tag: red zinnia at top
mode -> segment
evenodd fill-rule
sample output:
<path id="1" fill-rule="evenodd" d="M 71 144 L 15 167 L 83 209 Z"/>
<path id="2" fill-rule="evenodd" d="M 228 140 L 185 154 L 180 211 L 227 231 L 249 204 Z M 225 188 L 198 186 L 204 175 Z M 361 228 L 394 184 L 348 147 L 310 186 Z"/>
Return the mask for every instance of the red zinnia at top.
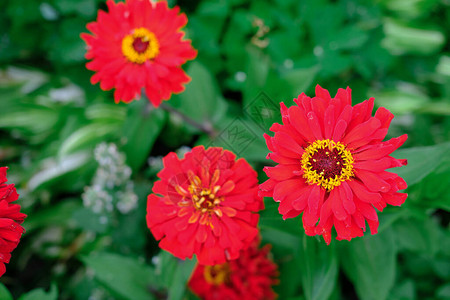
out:
<path id="1" fill-rule="evenodd" d="M 229 151 L 214 147 L 206 149 L 202 146 L 197 146 L 187 153 L 184 158 L 180 160 L 175 153 L 170 153 L 163 159 L 164 167 L 158 174 L 160 181 L 155 182 L 152 190 L 154 194 L 148 195 L 147 212 L 147 224 L 156 239 L 161 241 L 159 246 L 163 249 L 182 259 L 197 254 L 198 263 L 208 265 L 220 264 L 238 257 L 241 249 L 247 248 L 258 233 L 257 225 L 259 218 L 258 211 L 263 208 L 263 200 L 258 194 L 258 185 L 257 174 L 247 162 L 243 159 L 236 160 L 236 156 Z"/>
<path id="2" fill-rule="evenodd" d="M 122 101 L 129 102 L 139 97 L 143 87 L 148 98 L 156 107 L 163 101 L 170 98 L 172 93 L 178 93 L 184 90 L 184 84 L 191 80 L 180 67 L 183 63 L 196 57 L 197 51 L 193 49 L 189 40 L 183 40 L 184 32 L 180 29 L 187 24 L 187 18 L 185 14 L 179 14 L 179 6 L 169 10 L 166 0 L 154 3 L 149 0 L 128 0 L 124 3 L 115 3 L 110 0 L 106 2 L 110 12 L 99 11 L 97 21 L 89 23 L 87 27 L 93 34 L 81 34 L 88 47 L 86 58 L 93 60 L 86 65 L 88 69 L 96 72 L 91 79 L 92 84 L 99 82 L 103 90 L 115 89 L 114 97 L 116 102 Z"/>
<path id="3" fill-rule="evenodd" d="M 278 274 L 277 266 L 269 257 L 270 245 L 267 245 L 260 249 L 258 247 L 258 239 L 256 239 L 248 249 L 242 250 L 240 256 L 235 260 L 218 265 L 210 266 L 197 265 L 188 284 L 189 288 L 198 296 L 204 300 L 238 300 L 242 299 L 251 300 L 268 300 L 275 299 L 276 295 L 272 289 L 272 286 L 278 283 Z"/>
<path id="4" fill-rule="evenodd" d="M 4 274 L 6 270 L 4 263 L 8 263 L 11 257 L 11 253 L 17 246 L 24 231 L 23 227 L 19 225 L 25 220 L 26 215 L 20 212 L 20 205 L 11 203 L 18 199 L 18 195 L 14 186 L 14 184 L 5 184 L 7 181 L 6 175 L 7 167 L 0 167 L 0 277 Z"/>
<path id="5" fill-rule="evenodd" d="M 371 114 L 375 103 L 373 98 L 351 107 L 351 89 L 339 89 L 335 97 L 331 98 L 327 90 L 316 86 L 316 97 L 311 98 L 302 93 L 295 101 L 296 105 L 288 108 L 281 102 L 282 124 L 273 124 L 270 130 L 276 133 L 273 138 L 265 134 L 267 146 L 271 152 L 268 157 L 279 164 L 274 167 L 266 167 L 264 170 L 270 179 L 260 185 L 261 195 L 273 197 L 275 201 L 280 202 L 279 210 L 284 219 L 295 217 L 303 212 L 303 224 L 306 234 L 323 236 L 328 245 L 331 240 L 331 228 L 335 227 L 338 240 L 344 239 L 348 240 L 363 235 L 366 220 L 373 235 L 377 232 L 378 218 L 375 208 L 381 211 L 388 204 L 399 206 L 405 201 L 407 194 L 397 192 L 406 188 L 407 184 L 400 176 L 384 170 L 405 165 L 407 161 L 388 156 L 405 142 L 407 134 L 382 142 L 386 135 L 393 116 L 387 109 L 380 107 L 372 118 Z"/>

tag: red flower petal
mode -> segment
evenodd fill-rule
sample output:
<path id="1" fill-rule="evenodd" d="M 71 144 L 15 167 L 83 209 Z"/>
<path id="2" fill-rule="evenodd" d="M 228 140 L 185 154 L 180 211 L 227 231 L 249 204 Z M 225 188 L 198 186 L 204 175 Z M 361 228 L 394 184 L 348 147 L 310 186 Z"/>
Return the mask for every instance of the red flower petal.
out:
<path id="1" fill-rule="evenodd" d="M 339 89 L 334 99 L 324 88 L 316 85 L 316 97 L 311 98 L 302 93 L 293 101 L 297 104 L 288 108 L 282 103 L 281 110 L 283 124 L 274 124 L 270 130 L 276 133 L 273 138 L 265 134 L 268 147 L 271 152 L 267 157 L 279 164 L 277 166 L 263 168 L 270 179 L 260 186 L 262 196 L 272 196 L 279 205 L 279 211 L 284 219 L 297 216 L 302 213 L 303 226 L 307 235 L 321 234 L 327 243 L 331 241 L 332 228 L 336 227 L 337 239 L 349 239 L 363 235 L 368 221 L 372 234 L 376 233 L 378 222 L 376 210 L 382 211 L 387 204 L 400 205 L 405 201 L 407 195 L 397 192 L 407 187 L 406 182 L 397 175 L 384 170 L 408 164 L 406 160 L 396 159 L 389 155 L 404 143 L 408 136 L 405 135 L 382 142 L 386 135 L 393 116 L 389 111 L 383 108 L 378 109 L 374 117 L 371 116 L 374 104 L 373 98 L 351 107 L 351 89 Z"/>
<path id="2" fill-rule="evenodd" d="M 127 103 L 140 97 L 141 89 L 145 89 L 147 96 L 156 107 L 164 100 L 168 100 L 172 93 L 178 93 L 184 90 L 184 85 L 191 80 L 180 67 L 183 63 L 196 57 L 197 51 L 193 49 L 189 40 L 183 40 L 184 34 L 181 30 L 187 23 L 187 18 L 185 14 L 179 14 L 179 7 L 169 9 L 166 2 L 153 3 L 149 1 L 141 1 L 127 0 L 126 2 L 117 4 L 112 1 L 107 1 L 108 12 L 99 11 L 97 21 L 90 23 L 86 26 L 91 34 L 82 33 L 81 37 L 89 47 L 85 57 L 93 61 L 87 63 L 87 68 L 96 72 L 91 79 L 92 84 L 100 82 L 101 88 L 107 90 L 115 88 L 114 97 L 116 102 L 123 101 Z M 131 35 L 133 39 L 142 38 L 134 35 L 136 30 L 144 29 L 153 34 L 145 49 L 159 49 L 153 54 L 142 54 L 147 52 L 130 48 L 134 56 L 123 50 L 124 38 Z M 140 55 L 144 55 L 143 58 L 135 59 Z"/>
<path id="3" fill-rule="evenodd" d="M 147 225 L 156 239 L 161 240 L 159 246 L 182 259 L 196 254 L 199 263 L 211 265 L 224 262 L 229 259 L 237 258 L 240 250 L 247 248 L 257 233 L 256 227 L 259 219 L 257 212 L 264 207 L 262 199 L 258 194 L 258 187 L 257 174 L 244 159 L 235 160 L 236 156 L 230 152 L 219 148 L 210 148 L 206 150 L 203 146 L 195 147 L 180 160 L 175 154 L 171 153 L 163 159 L 164 167 L 158 174 L 161 180 L 157 181 L 153 187 L 153 192 L 161 195 L 149 194 L 147 205 Z"/>
<path id="4" fill-rule="evenodd" d="M 0 277 L 4 274 L 6 270 L 4 263 L 9 263 L 11 253 L 17 246 L 24 231 L 24 228 L 20 225 L 26 217 L 26 215 L 20 212 L 20 205 L 11 203 L 18 199 L 18 195 L 14 186 L 14 184 L 5 184 L 7 181 L 7 167 L 0 167 Z"/>

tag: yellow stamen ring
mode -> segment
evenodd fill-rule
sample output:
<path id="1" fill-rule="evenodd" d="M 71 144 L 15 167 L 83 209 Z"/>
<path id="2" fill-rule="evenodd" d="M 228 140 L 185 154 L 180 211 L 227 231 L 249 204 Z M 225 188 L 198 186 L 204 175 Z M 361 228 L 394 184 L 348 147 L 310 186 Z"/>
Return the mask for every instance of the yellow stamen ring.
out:
<path id="1" fill-rule="evenodd" d="M 220 285 L 227 282 L 229 278 L 231 271 L 228 263 L 224 263 L 224 264 L 209 266 L 208 265 L 204 267 L 204 277 L 207 282 L 216 286 Z"/>
<path id="2" fill-rule="evenodd" d="M 125 57 L 131 62 L 135 63 L 142 64 L 146 61 L 155 58 L 159 54 L 159 50 L 160 46 L 155 34 L 151 32 L 145 28 L 141 27 L 141 28 L 134 29 L 132 33 L 125 36 L 122 40 L 122 52 Z"/>
<path id="3" fill-rule="evenodd" d="M 344 181 L 348 180 L 354 176 L 353 169 L 354 160 L 350 151 L 345 148 L 347 147 L 339 142 L 335 142 L 326 138 L 325 140 L 318 140 L 309 145 L 304 152 L 301 159 L 301 165 L 303 172 L 303 176 L 310 185 L 316 184 L 321 187 L 329 191 L 340 185 Z"/>

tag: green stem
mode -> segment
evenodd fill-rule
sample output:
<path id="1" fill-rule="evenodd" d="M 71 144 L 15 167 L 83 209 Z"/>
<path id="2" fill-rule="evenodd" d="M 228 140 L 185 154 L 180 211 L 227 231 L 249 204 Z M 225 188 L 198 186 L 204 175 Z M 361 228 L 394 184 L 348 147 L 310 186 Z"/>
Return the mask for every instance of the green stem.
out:
<path id="1" fill-rule="evenodd" d="M 215 132 L 211 125 L 207 124 L 203 124 L 194 120 L 188 116 L 177 110 L 171 106 L 163 102 L 163 103 L 160 104 L 160 107 L 168 112 L 173 114 L 179 117 L 188 124 L 194 127 L 207 134 L 211 137 L 215 136 Z"/>

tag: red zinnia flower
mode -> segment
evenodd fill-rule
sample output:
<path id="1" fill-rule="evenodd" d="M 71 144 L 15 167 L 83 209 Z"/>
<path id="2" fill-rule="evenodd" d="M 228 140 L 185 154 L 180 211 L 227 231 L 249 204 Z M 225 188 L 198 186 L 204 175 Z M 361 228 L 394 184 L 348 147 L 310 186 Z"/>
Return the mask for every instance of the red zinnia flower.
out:
<path id="1" fill-rule="evenodd" d="M 90 22 L 87 27 L 93 35 L 84 33 L 80 35 L 89 47 L 85 58 L 93 60 L 86 65 L 88 69 L 97 72 L 90 80 L 94 84 L 100 81 L 100 87 L 104 90 L 115 88 L 114 98 L 116 102 L 122 101 L 128 102 L 140 97 L 141 89 L 145 88 L 147 97 L 155 106 L 159 106 L 162 100 L 168 100 L 172 93 L 181 93 L 184 89 L 183 85 L 191 80 L 180 67 L 183 63 L 196 57 L 197 51 L 192 48 L 190 40 L 183 40 L 184 34 L 181 30 L 187 23 L 187 18 L 185 14 L 179 14 L 179 6 L 169 10 L 166 0 L 154 3 L 149 0 L 128 0 L 124 3 L 115 3 L 110 0 L 106 2 L 110 12 L 99 11 L 97 22 Z"/>
<path id="2" fill-rule="evenodd" d="M 235 300 L 246 299 L 250 300 L 275 299 L 277 295 L 272 291 L 272 286 L 278 283 L 277 279 L 278 275 L 277 265 L 269 259 L 270 244 L 258 250 L 258 239 L 247 249 L 241 251 L 239 258 L 219 265 L 209 266 L 197 265 L 188 284 L 189 288 L 198 296 L 204 300 Z"/>
<path id="3" fill-rule="evenodd" d="M 262 198 L 258 196 L 258 185 L 257 174 L 244 159 L 235 160 L 236 156 L 229 151 L 214 147 L 206 149 L 202 146 L 196 146 L 180 160 L 174 152 L 163 158 L 164 168 L 158 175 L 161 180 L 156 182 L 153 187 L 153 194 L 148 195 L 147 214 L 147 225 L 157 240 L 161 240 L 159 246 L 163 249 L 182 259 L 196 254 L 199 263 L 209 265 L 219 264 L 238 257 L 240 250 L 248 247 L 259 231 L 256 227 L 259 219 L 258 211 L 263 208 Z"/>
<path id="4" fill-rule="evenodd" d="M 348 240 L 363 235 L 366 220 L 373 235 L 377 232 L 378 218 L 375 208 L 381 211 L 388 204 L 399 206 L 405 201 L 407 194 L 396 192 L 406 188 L 407 184 L 400 176 L 384 170 L 405 165 L 407 161 L 388 156 L 405 142 L 407 134 L 382 142 L 387 133 L 393 114 L 381 107 L 376 112 L 374 117 L 371 116 L 374 103 L 374 97 L 352 107 L 350 88 L 339 90 L 333 99 L 327 90 L 316 86 L 316 97 L 311 99 L 302 93 L 295 101 L 296 105 L 288 108 L 281 102 L 282 124 L 274 124 L 270 130 L 276 133 L 273 138 L 265 134 L 267 146 L 271 152 L 267 157 L 280 164 L 274 167 L 266 167 L 264 170 L 270 179 L 260 185 L 261 195 L 273 197 L 275 201 L 280 202 L 279 210 L 284 219 L 295 217 L 303 212 L 303 225 L 307 235 L 322 235 L 328 245 L 331 240 L 331 227 L 335 227 L 338 240 L 344 239 Z"/>
<path id="5" fill-rule="evenodd" d="M 0 277 L 4 274 L 6 270 L 4 263 L 8 263 L 11 257 L 11 253 L 17 246 L 24 231 L 23 227 L 19 225 L 24 221 L 26 215 L 20 212 L 20 205 L 11 203 L 18 199 L 18 195 L 14 186 L 14 184 L 5 184 L 7 181 L 6 175 L 7 167 L 0 167 Z"/>

